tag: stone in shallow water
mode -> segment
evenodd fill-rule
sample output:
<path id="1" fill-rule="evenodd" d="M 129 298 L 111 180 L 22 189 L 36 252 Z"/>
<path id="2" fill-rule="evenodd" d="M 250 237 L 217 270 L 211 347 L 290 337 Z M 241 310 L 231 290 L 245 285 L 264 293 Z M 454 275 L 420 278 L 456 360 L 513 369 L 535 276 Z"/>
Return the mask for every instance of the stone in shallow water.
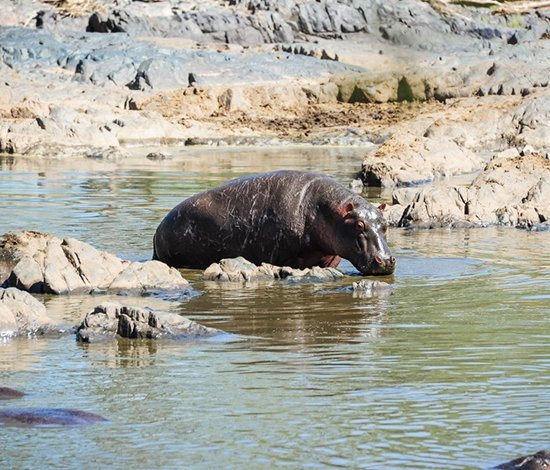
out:
<path id="1" fill-rule="evenodd" d="M 9 232 L 0 238 L 0 284 L 31 292 L 60 294 L 71 293 L 88 293 L 98 290 L 131 291 L 142 292 L 180 290 L 188 288 L 189 284 L 176 269 L 169 267 L 160 261 L 132 262 L 123 260 L 109 253 L 98 250 L 88 244 L 72 238 L 63 239 L 46 233 L 31 231 Z"/>
<path id="2" fill-rule="evenodd" d="M 77 340 L 84 342 L 96 342 L 105 340 L 121 338 L 144 339 L 184 339 L 207 338 L 223 333 L 221 330 L 206 327 L 179 315 L 153 311 L 147 309 L 125 306 L 117 302 L 104 302 L 86 315 L 84 320 L 77 329 Z"/>
<path id="3" fill-rule="evenodd" d="M 315 266 L 311 268 L 302 269 L 298 269 L 287 267 L 282 267 L 264 263 L 258 266 L 241 257 L 234 258 L 223 259 L 218 263 L 214 263 L 205 270 L 203 276 L 203 280 L 240 282 L 245 281 L 268 281 L 276 279 L 284 279 L 293 282 L 305 281 L 314 282 L 322 282 L 338 280 L 345 276 L 335 268 L 323 268 Z"/>
<path id="4" fill-rule="evenodd" d="M 46 307 L 28 293 L 15 288 L 0 288 L 0 336 L 7 337 L 11 336 L 43 334 L 51 332 L 51 333 L 60 331 L 53 321 L 47 315 Z"/>
<path id="5" fill-rule="evenodd" d="M 352 290 L 354 294 L 359 297 L 373 297 L 377 295 L 384 294 L 391 295 L 393 292 L 393 286 L 390 284 L 385 282 L 367 279 L 364 279 L 358 282 L 354 282 L 352 285 Z"/>

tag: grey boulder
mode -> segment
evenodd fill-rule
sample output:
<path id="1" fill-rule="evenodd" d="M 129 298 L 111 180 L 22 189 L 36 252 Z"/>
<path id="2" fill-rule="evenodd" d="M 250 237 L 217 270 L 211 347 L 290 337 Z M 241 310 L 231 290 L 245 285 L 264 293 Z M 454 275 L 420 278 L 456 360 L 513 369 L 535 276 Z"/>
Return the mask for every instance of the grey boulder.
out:
<path id="1" fill-rule="evenodd" d="M 527 228 L 550 221 L 550 161 L 545 157 L 535 152 L 523 155 L 515 150 L 504 152 L 495 156 L 468 187 L 429 187 L 421 189 L 405 209 L 399 222 L 399 226 L 433 227 L 438 226 L 480 226 L 497 224 L 518 226 Z"/>
<path id="2" fill-rule="evenodd" d="M 0 288 L 0 337 L 10 337 L 24 335 L 34 335 L 58 332 L 57 326 L 47 315 L 46 307 L 28 293 L 19 290 L 15 288 Z"/>
<path id="3" fill-rule="evenodd" d="M 72 238 L 61 238 L 45 233 L 30 231 L 9 232 L 0 239 L 0 283 L 7 287 L 13 287 L 30 292 L 59 294 L 74 293 L 88 293 L 98 290 L 142 292 L 179 290 L 188 288 L 189 284 L 178 271 L 158 261 L 136 262 L 126 261 L 106 252 L 98 250 L 88 244 Z"/>
<path id="4" fill-rule="evenodd" d="M 174 339 L 207 338 L 223 333 L 219 330 L 206 327 L 179 315 L 153 311 L 148 309 L 125 306 L 117 302 L 104 302 L 86 315 L 83 321 L 77 329 L 77 340 L 83 342 L 95 342 L 105 340 L 121 338 L 144 339 Z"/>
<path id="5" fill-rule="evenodd" d="M 302 281 L 319 282 L 333 281 L 343 278 L 344 275 L 336 269 L 332 268 L 327 268 L 315 267 L 303 269 L 298 269 L 287 267 L 281 267 L 265 263 L 258 266 L 241 257 L 233 258 L 223 259 L 218 263 L 214 263 L 205 270 L 203 276 L 203 280 L 212 281 L 229 281 L 233 282 L 254 281 L 268 281 L 276 279 L 283 279 L 296 282 Z"/>

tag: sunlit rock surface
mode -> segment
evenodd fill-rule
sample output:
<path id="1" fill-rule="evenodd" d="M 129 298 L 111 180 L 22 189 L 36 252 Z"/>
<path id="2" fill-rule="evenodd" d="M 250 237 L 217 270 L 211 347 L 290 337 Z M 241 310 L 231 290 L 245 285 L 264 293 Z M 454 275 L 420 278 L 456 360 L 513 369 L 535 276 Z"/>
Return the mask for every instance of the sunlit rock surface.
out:
<path id="1" fill-rule="evenodd" d="M 105 302 L 87 314 L 84 320 L 77 329 L 77 340 L 84 342 L 94 342 L 119 338 L 144 339 L 186 339 L 207 338 L 223 333 L 219 330 L 206 327 L 179 315 L 153 311 L 149 309 L 125 306 L 117 302 Z"/>
<path id="2" fill-rule="evenodd" d="M 88 244 L 72 238 L 61 238 L 45 233 L 30 231 L 21 231 L 6 234 L 0 238 L 0 282 L 6 287 L 14 287 L 31 292 L 60 294 L 73 293 L 88 293 L 96 290 L 127 291 L 139 293 L 162 290 L 179 290 L 187 288 L 189 284 L 178 271 L 158 261 L 136 262 L 126 261 L 106 252 L 98 250 Z"/>

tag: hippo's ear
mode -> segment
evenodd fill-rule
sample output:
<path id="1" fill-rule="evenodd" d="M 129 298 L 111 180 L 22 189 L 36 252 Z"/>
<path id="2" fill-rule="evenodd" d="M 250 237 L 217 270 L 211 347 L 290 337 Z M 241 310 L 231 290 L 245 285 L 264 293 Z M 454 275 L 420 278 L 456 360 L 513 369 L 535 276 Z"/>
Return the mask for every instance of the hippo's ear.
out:
<path id="1" fill-rule="evenodd" d="M 335 211 L 337 215 L 343 217 L 341 218 L 345 218 L 353 214 L 353 213 L 355 209 L 354 203 L 350 202 L 346 204 L 336 204 L 332 206 L 333 210 Z"/>
<path id="2" fill-rule="evenodd" d="M 386 204 L 384 203 L 380 205 L 379 205 L 378 209 L 382 212 L 386 209 Z"/>

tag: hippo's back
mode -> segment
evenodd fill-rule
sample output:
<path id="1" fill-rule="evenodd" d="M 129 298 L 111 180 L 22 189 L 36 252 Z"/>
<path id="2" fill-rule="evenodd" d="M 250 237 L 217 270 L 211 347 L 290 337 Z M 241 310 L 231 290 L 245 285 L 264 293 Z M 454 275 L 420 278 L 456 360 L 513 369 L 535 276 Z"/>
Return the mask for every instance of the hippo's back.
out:
<path id="1" fill-rule="evenodd" d="M 347 189 L 324 175 L 308 172 L 286 170 L 239 178 L 188 198 L 170 211 L 157 229 L 154 240 L 155 258 L 175 267 L 205 268 L 223 258 L 242 256 L 255 263 L 269 262 L 275 264 L 289 264 L 302 246 L 307 220 L 315 212 L 316 198 L 320 187 L 334 185 L 336 189 Z"/>

